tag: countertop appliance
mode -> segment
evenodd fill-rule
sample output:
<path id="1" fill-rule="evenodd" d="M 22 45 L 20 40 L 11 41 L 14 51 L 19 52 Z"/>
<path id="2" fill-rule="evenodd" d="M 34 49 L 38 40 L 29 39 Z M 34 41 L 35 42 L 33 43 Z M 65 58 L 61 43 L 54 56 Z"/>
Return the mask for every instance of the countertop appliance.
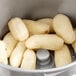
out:
<path id="1" fill-rule="evenodd" d="M 0 0 L 0 38 L 2 38 L 7 31 L 8 33 L 7 23 L 9 20 L 10 19 L 14 17 L 18 17 L 30 19 L 36 19 L 34 20 L 41 18 L 49 17 L 53 18 L 56 14 L 61 13 L 65 14 L 65 15 L 69 16 L 72 22 L 74 27 L 76 27 L 76 0 Z M 69 76 L 73 73 L 75 73 L 74 67 L 75 69 L 76 67 L 76 58 L 74 57 L 74 59 L 72 63 L 67 65 L 68 66 L 65 66 L 58 68 L 46 69 L 48 70 L 44 69 L 46 70 L 25 70 L 17 68 L 12 67 L 8 65 L 6 65 L 0 64 L 0 76 L 54 76 L 54 75 L 58 76 L 56 75 L 61 76 Z M 71 55 L 73 56 L 75 55 Z"/>

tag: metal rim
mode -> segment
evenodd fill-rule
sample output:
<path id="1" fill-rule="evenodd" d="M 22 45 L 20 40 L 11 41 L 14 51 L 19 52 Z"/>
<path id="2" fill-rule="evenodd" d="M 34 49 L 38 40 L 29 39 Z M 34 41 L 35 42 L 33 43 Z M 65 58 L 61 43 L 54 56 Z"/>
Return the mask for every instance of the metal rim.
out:
<path id="1" fill-rule="evenodd" d="M 68 69 L 76 65 L 76 61 L 72 63 L 62 67 L 49 69 L 45 70 L 27 70 L 19 68 L 12 67 L 8 65 L 6 65 L 0 64 L 0 67 L 8 70 L 19 72 L 32 73 L 46 73 L 44 72 L 49 73 L 56 72 L 66 70 L 64 69 Z"/>

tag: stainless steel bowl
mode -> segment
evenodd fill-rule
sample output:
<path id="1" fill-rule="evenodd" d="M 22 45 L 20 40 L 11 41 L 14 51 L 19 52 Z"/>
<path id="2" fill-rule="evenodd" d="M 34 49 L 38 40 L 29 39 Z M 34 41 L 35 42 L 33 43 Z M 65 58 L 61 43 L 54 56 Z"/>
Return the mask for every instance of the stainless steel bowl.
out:
<path id="1" fill-rule="evenodd" d="M 1 0 L 0 3 L 0 38 L 2 38 L 7 31 L 8 33 L 7 23 L 9 20 L 10 19 L 13 17 L 18 17 L 30 19 L 37 19 L 47 17 L 52 17 L 59 13 L 62 13 L 70 17 L 74 27 L 75 27 L 76 15 L 76 0 Z M 45 76 L 49 75 L 53 76 L 53 74 L 57 74 L 55 75 L 62 73 L 71 69 L 71 68 L 76 66 L 76 63 L 75 59 L 72 63 L 66 66 L 60 67 L 61 68 L 56 68 L 44 70 L 25 70 L 17 68 L 12 67 L 8 65 L 6 65 L 0 64 L 0 70 L 1 76 L 43 76 L 43 75 Z"/>

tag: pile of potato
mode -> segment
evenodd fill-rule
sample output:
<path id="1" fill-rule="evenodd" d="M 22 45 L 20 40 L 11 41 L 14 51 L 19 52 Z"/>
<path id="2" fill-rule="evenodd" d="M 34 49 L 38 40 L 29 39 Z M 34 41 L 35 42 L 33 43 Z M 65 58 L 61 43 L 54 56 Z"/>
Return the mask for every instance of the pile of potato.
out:
<path id="1" fill-rule="evenodd" d="M 35 50 L 40 49 L 47 49 L 51 51 L 54 51 L 54 57 L 55 55 L 54 59 L 56 67 L 62 67 L 60 66 L 66 65 L 72 62 L 72 60 L 69 48 L 68 47 L 66 44 L 72 44 L 73 47 L 76 53 L 76 37 L 75 39 L 76 33 L 76 29 L 75 32 L 72 26 L 72 24 L 68 17 L 62 14 L 57 14 L 59 15 L 56 15 L 53 19 L 49 18 L 40 19 L 36 21 L 32 20 L 23 19 L 23 20 L 17 17 L 12 19 L 8 22 L 8 25 L 10 32 L 6 34 L 4 38 L 0 42 L 0 63 L 7 64 L 9 60 L 9 64 L 14 67 L 18 67 L 26 69 L 36 69 L 36 55 Z"/>

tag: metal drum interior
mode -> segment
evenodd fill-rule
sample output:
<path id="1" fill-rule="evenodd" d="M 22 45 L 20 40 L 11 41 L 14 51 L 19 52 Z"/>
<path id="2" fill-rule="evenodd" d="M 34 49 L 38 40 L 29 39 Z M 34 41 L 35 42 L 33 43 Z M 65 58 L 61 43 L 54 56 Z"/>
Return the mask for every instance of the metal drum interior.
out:
<path id="1" fill-rule="evenodd" d="M 0 15 L 1 13 L 0 18 L 0 38 L 2 38 L 8 31 L 7 24 L 9 20 L 10 19 L 14 17 L 19 17 L 29 19 L 33 19 L 35 20 L 41 18 L 49 17 L 53 18 L 56 14 L 61 13 L 65 14 L 65 15 L 69 16 L 73 24 L 73 27 L 75 27 L 76 23 L 75 24 L 76 20 L 76 8 L 75 10 L 76 5 L 76 1 L 74 0 L 1 0 L 0 3 Z M 35 76 L 43 76 L 45 74 L 52 74 L 56 73 L 63 72 L 70 69 L 71 68 L 76 65 L 75 59 L 74 57 L 74 62 L 73 62 L 70 64 L 69 65 L 58 68 L 56 68 L 45 70 L 32 70 L 34 71 L 29 70 L 29 71 L 16 68 L 11 68 L 13 67 L 6 65 L 8 66 L 4 65 L 1 65 L 0 63 L 0 66 L 2 70 L 5 69 L 3 70 L 9 71 L 10 74 L 7 76 L 18 76 L 16 75 L 21 76 L 26 76 L 24 75 L 28 76 L 32 76 L 30 75 Z M 5 72 L 7 73 L 9 72 Z"/>

